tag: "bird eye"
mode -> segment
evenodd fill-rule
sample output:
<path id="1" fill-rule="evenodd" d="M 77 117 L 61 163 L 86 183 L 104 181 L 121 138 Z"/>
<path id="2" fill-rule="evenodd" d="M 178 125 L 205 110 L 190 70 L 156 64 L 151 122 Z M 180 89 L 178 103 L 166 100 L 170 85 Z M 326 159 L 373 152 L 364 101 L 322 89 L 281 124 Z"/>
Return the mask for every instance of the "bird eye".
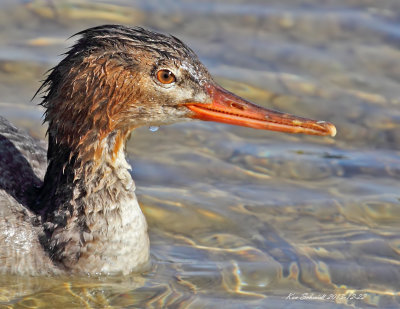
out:
<path id="1" fill-rule="evenodd" d="M 163 70 L 159 70 L 156 74 L 156 76 L 159 82 L 160 82 L 163 84 L 170 84 L 175 82 L 176 80 L 175 76 L 171 71 L 166 69 L 161 69 Z"/>

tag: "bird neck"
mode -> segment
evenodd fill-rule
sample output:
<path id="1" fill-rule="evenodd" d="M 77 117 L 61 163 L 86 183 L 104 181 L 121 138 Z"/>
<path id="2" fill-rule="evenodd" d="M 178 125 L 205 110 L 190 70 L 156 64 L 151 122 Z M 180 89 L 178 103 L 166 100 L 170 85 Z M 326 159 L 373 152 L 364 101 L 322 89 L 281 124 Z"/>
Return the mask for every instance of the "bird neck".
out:
<path id="1" fill-rule="evenodd" d="M 135 194 L 135 184 L 129 172 L 130 166 L 126 161 L 124 152 L 125 144 L 129 134 L 121 131 L 111 133 L 101 139 L 88 133 L 85 143 L 75 146 L 60 144 L 50 131 L 49 140 L 48 159 L 49 163 L 38 203 L 37 211 L 41 216 L 45 230 L 42 240 L 44 246 L 53 260 L 70 271 L 89 273 L 108 273 L 129 272 L 143 264 L 148 260 L 149 246 L 146 221 L 137 202 Z"/>

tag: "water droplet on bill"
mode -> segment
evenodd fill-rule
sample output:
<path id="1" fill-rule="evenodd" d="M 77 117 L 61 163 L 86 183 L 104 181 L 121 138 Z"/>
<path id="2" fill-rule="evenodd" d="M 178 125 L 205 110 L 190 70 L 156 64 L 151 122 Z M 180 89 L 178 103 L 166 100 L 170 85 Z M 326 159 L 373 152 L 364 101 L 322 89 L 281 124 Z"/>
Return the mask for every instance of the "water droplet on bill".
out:
<path id="1" fill-rule="evenodd" d="M 158 131 L 159 127 L 160 126 L 150 126 L 149 129 L 151 132 L 154 132 Z"/>

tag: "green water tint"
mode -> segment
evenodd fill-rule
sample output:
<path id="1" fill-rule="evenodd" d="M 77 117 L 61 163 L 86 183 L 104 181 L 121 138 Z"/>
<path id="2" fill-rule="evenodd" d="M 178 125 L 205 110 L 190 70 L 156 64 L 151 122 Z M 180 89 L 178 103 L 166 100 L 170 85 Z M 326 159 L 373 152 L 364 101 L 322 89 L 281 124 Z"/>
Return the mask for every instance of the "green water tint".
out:
<path id="1" fill-rule="evenodd" d="M 336 1 L 257 1 L 129 1 L 111 4 L 82 1 L 4 1 L 0 6 L 0 42 L 0 112 L 37 137 L 44 138 L 45 128 L 40 126 L 42 110 L 30 100 L 46 70 L 53 66 L 73 40 L 64 39 L 88 26 L 107 23 L 139 24 L 176 35 L 192 47 L 224 87 L 258 104 L 299 115 L 333 122 L 339 128 L 336 138 L 282 134 L 210 123 L 194 122 L 161 127 L 156 133 L 145 127 L 135 131 L 127 149 L 140 203 L 148 221 L 152 247 L 152 269 L 146 273 L 120 277 L 84 278 L 40 278 L 0 276 L 0 307 L 31 308 L 105 307 L 254 308 L 264 307 L 329 308 L 400 307 L 400 196 L 399 191 L 400 99 L 400 55 L 398 43 L 400 3 L 388 0 L 373 4 L 358 0 L 339 5 Z"/>

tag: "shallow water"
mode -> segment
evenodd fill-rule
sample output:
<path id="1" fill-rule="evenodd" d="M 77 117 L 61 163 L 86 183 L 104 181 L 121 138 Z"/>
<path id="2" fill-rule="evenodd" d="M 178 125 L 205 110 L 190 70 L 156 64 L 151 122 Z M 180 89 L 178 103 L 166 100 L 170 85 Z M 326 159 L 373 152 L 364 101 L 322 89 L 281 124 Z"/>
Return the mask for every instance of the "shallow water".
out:
<path id="1" fill-rule="evenodd" d="M 44 138 L 45 127 L 40 127 L 42 110 L 37 106 L 38 99 L 30 101 L 46 71 L 60 60 L 60 56 L 73 41 L 65 39 L 82 28 L 107 23 L 141 25 L 178 36 L 194 49 L 219 82 L 229 89 L 259 104 L 299 115 L 334 122 L 338 129 L 337 138 L 289 135 L 211 123 L 191 122 L 162 127 L 156 133 L 144 128 L 136 130 L 127 147 L 140 202 L 149 224 L 153 267 L 148 273 L 108 278 L 52 278 L 0 277 L 0 306 L 20 308 L 32 307 L 67 308 L 77 307 L 184 308 L 366 308 L 395 308 L 400 306 L 400 86 L 400 2 L 393 0 L 372 1 L 364 0 L 336 1 L 299 0 L 141 1 L 115 1 L 112 5 L 104 1 L 7 1 L 0 3 L 0 113 L 37 137 Z"/>

